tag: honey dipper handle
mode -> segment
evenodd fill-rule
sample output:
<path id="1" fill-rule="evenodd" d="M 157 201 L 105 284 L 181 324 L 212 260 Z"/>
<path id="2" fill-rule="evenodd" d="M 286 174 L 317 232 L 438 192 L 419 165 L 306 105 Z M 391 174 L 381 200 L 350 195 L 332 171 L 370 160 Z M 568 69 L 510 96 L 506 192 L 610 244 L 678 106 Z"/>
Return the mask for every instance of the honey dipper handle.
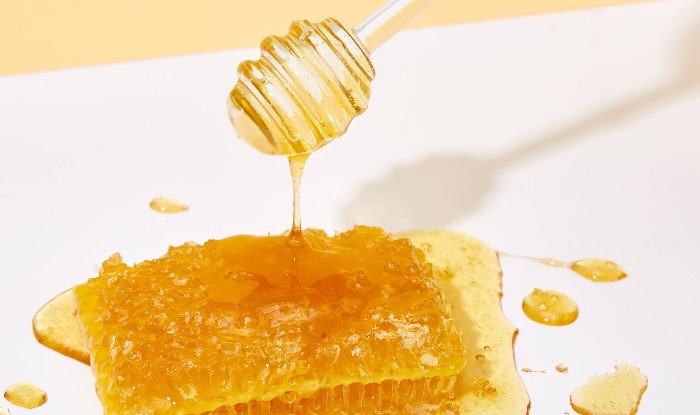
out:
<path id="1" fill-rule="evenodd" d="M 402 29 L 430 8 L 438 0 L 390 0 L 374 13 L 354 28 L 356 34 L 370 52 L 372 53 Z"/>

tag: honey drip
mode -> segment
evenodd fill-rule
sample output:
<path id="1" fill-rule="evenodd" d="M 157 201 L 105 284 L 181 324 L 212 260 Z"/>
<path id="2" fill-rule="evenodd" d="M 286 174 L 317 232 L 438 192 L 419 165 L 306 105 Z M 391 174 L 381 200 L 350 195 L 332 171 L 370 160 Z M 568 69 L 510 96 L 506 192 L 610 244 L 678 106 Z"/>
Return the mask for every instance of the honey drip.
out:
<path id="1" fill-rule="evenodd" d="M 592 281 L 599 282 L 614 282 L 625 278 L 627 275 L 620 265 L 612 261 L 599 258 L 590 258 L 576 261 L 571 264 L 571 269 L 580 275 Z"/>
<path id="2" fill-rule="evenodd" d="M 302 154 L 288 157 L 293 187 L 293 217 L 292 228 L 290 234 L 291 239 L 296 241 L 301 240 L 301 215 L 300 194 L 303 175 L 306 162 L 310 154 Z"/>
<path id="3" fill-rule="evenodd" d="M 44 405 L 48 399 L 47 393 L 40 387 L 34 384 L 27 382 L 19 382 L 8 387 L 4 394 L 4 396 L 9 402 L 22 408 L 31 409 Z"/>
<path id="4" fill-rule="evenodd" d="M 171 198 L 165 197 L 156 197 L 149 202 L 149 207 L 153 210 L 159 213 L 163 213 L 167 214 L 183 212 L 189 210 L 189 206 L 184 203 Z"/>
<path id="5" fill-rule="evenodd" d="M 571 269 L 578 274 L 594 282 L 614 282 L 626 278 L 627 274 L 621 266 L 615 262 L 601 258 L 588 258 L 575 261 L 569 262 L 554 258 L 541 258 L 511 254 L 504 252 L 499 252 L 499 256 L 516 258 L 528 260 L 540 263 L 550 267 Z"/>
<path id="6" fill-rule="evenodd" d="M 560 373 L 565 374 L 566 374 L 570 371 L 569 370 L 568 366 L 563 363 L 557 363 L 555 366 L 555 370 Z"/>
<path id="7" fill-rule="evenodd" d="M 550 290 L 536 289 L 526 296 L 522 303 L 522 308 L 525 314 L 532 320 L 539 323 L 552 326 L 561 326 L 573 323 L 578 317 L 579 312 L 577 304 L 569 297 L 565 294 Z"/>
<path id="8" fill-rule="evenodd" d="M 647 388 L 648 380 L 646 376 L 642 374 L 638 368 L 628 364 L 621 363 L 616 366 L 615 372 L 608 374 L 593 377 L 588 382 L 577 389 L 570 396 L 570 402 L 573 409 L 581 415 L 632 415 L 636 414 L 643 395 Z"/>

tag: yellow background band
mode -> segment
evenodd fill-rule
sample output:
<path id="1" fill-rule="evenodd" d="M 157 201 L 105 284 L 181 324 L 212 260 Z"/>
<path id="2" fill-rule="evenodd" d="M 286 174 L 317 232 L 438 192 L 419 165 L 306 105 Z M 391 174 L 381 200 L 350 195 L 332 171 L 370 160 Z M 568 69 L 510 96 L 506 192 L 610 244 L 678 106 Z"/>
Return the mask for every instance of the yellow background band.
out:
<path id="1" fill-rule="evenodd" d="M 0 75 L 13 74 L 147 58 L 222 50 L 257 45 L 265 35 L 286 33 L 291 20 L 307 19 L 315 22 L 327 17 L 336 17 L 347 26 L 352 27 L 381 5 L 386 0 L 255 0 L 249 1 L 231 0 L 0 0 Z M 468 21 L 632 2 L 636 0 L 442 0 L 417 24 L 421 26 L 456 23 Z"/>

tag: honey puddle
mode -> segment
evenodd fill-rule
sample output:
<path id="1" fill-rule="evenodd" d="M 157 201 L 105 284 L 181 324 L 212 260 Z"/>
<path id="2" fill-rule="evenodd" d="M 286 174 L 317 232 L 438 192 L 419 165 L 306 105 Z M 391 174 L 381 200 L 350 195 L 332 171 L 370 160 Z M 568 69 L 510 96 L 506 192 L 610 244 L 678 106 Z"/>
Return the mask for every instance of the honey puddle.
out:
<path id="1" fill-rule="evenodd" d="M 178 213 L 183 212 L 189 210 L 189 206 L 184 203 L 171 198 L 165 197 L 156 197 L 149 202 L 149 207 L 153 210 L 159 213 L 169 214 L 174 213 Z"/>
<path id="2" fill-rule="evenodd" d="M 533 289 L 534 291 L 527 295 L 522 302 L 522 308 L 527 317 L 536 322 L 547 325 L 554 326 L 561 326 L 573 323 L 578 317 L 579 313 L 577 304 L 569 297 L 562 293 L 550 290 Z"/>
<path id="3" fill-rule="evenodd" d="M 615 372 L 608 374 L 592 377 L 588 382 L 577 389 L 570 396 L 570 402 L 573 409 L 581 415 L 636 415 L 642 396 L 647 388 L 648 378 L 642 374 L 639 369 L 629 364 L 621 363 L 616 366 Z"/>
<path id="4" fill-rule="evenodd" d="M 22 408 L 31 409 L 44 405 L 48 399 L 47 393 L 40 387 L 34 384 L 27 382 L 19 382 L 8 387 L 4 394 L 4 396 L 9 402 Z"/>

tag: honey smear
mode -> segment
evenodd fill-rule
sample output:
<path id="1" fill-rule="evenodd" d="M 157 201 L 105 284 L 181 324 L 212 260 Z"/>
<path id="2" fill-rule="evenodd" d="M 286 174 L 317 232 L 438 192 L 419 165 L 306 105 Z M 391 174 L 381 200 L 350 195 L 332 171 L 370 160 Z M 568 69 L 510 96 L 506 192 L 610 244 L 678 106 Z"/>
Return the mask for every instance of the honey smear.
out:
<path id="1" fill-rule="evenodd" d="M 648 380 L 646 376 L 641 373 L 639 369 L 629 364 L 621 363 L 616 366 L 616 370 L 612 373 L 593 377 L 586 383 L 574 391 L 570 396 L 571 407 L 579 414 L 584 415 L 632 415 L 636 414 L 643 395 L 647 388 Z"/>

